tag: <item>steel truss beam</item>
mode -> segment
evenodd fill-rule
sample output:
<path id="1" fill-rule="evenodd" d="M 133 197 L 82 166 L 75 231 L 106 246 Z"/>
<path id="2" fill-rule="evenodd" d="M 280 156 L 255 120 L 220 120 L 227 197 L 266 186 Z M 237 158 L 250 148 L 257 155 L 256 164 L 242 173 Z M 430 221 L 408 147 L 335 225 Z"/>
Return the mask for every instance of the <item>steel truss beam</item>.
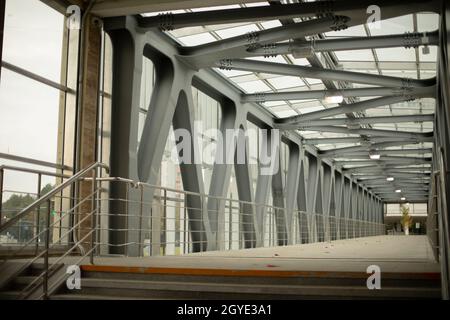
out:
<path id="1" fill-rule="evenodd" d="M 372 162 L 381 163 L 392 161 L 398 161 L 400 162 L 404 160 L 407 161 L 411 161 L 415 160 L 420 161 L 431 161 L 431 157 L 424 158 L 420 157 L 408 157 L 390 156 L 386 156 L 382 157 L 379 159 L 371 159 L 367 156 L 365 160 L 352 160 L 355 158 L 347 159 L 349 160 L 344 160 L 334 161 L 335 164 L 342 164 L 340 163 L 348 164 L 352 164 L 356 162 L 360 162 L 364 161 L 370 163 Z"/>
<path id="2" fill-rule="evenodd" d="M 402 164 L 393 165 L 391 164 L 382 166 L 378 165 L 373 165 L 360 167 L 350 168 L 344 168 L 345 172 L 353 174 L 364 174 L 366 177 L 370 172 L 374 175 L 384 174 L 387 175 L 395 175 L 400 172 L 405 173 L 410 173 L 416 175 L 420 175 L 420 171 L 416 168 L 412 167 L 405 168 L 401 168 Z M 419 171 L 417 173 L 414 171 Z"/>
<path id="3" fill-rule="evenodd" d="M 371 164 L 386 165 L 416 165 L 430 163 L 430 161 L 428 160 L 417 159 L 409 160 L 408 159 L 402 160 L 385 160 L 387 161 L 379 160 L 372 160 L 368 159 L 370 160 L 365 160 L 343 161 L 334 161 L 335 165 L 340 166 L 344 166 L 343 169 L 352 168 L 347 166 L 351 165 L 355 165 L 362 166 Z"/>
<path id="4" fill-rule="evenodd" d="M 432 149 L 428 148 L 423 148 L 425 149 L 406 149 L 384 150 L 380 150 L 376 151 L 382 156 L 395 155 L 406 155 L 419 154 L 423 154 L 432 153 Z M 360 159 L 367 159 L 368 157 L 368 152 L 366 151 L 360 151 L 358 152 L 353 152 L 345 154 L 346 155 L 341 157 L 343 158 Z"/>
<path id="5" fill-rule="evenodd" d="M 215 62 L 223 59 L 229 59 L 248 56 L 248 48 L 257 45 L 266 45 L 275 41 L 282 41 L 297 37 L 304 37 L 330 31 L 337 28 L 339 24 L 343 23 L 348 19 L 340 17 L 324 17 L 264 30 L 241 35 L 196 46 L 190 47 L 181 47 L 179 58 L 198 69 L 203 67 L 212 66 Z M 227 67 L 226 60 L 225 61 L 223 67 Z"/>
<path id="6" fill-rule="evenodd" d="M 243 59 L 228 59 L 225 61 L 219 61 L 213 66 L 231 70 L 238 70 L 273 74 L 304 77 L 325 80 L 345 81 L 349 82 L 374 85 L 392 87 L 427 87 L 435 85 L 436 81 L 435 77 L 421 80 L 371 74 L 356 72 L 320 68 L 286 64 Z"/>
<path id="7" fill-rule="evenodd" d="M 322 100 L 329 96 L 358 97 L 396 96 L 410 96 L 414 94 L 414 92 L 422 92 L 430 97 L 434 97 L 435 87 L 416 88 L 386 87 L 374 87 L 372 88 L 357 88 L 351 89 L 329 90 L 294 91 L 290 92 L 262 93 L 250 94 L 243 94 L 241 100 L 243 103 L 248 102 L 255 102 L 262 103 L 268 101 L 304 100 L 313 99 L 317 99 Z"/>
<path id="8" fill-rule="evenodd" d="M 268 10 L 267 6 L 263 6 L 243 8 L 216 10 L 175 14 L 170 13 L 147 17 L 139 17 L 138 22 L 139 28 L 143 30 L 148 30 L 156 27 L 165 30 L 171 30 L 177 28 L 182 28 L 192 26 L 235 23 L 242 22 L 271 20 L 278 19 L 301 18 L 299 17 L 309 18 L 314 17 L 319 14 L 330 14 L 347 16 L 351 18 L 351 25 L 360 24 L 367 19 L 367 8 L 374 3 L 369 0 L 361 0 L 357 2 L 349 0 L 344 0 L 337 3 L 331 1 L 298 3 L 273 6 Z M 437 7 L 436 1 L 425 1 L 413 0 L 406 3 L 401 1 L 393 2 L 386 0 L 378 0 L 376 4 L 381 8 L 382 18 L 386 19 L 411 13 L 423 11 L 435 11 Z M 101 16 L 111 16 L 114 10 L 109 2 L 96 4 L 93 9 L 93 12 Z M 133 13 L 137 13 L 150 12 L 145 7 L 149 3 L 144 0 L 134 0 L 142 2 L 141 6 L 135 6 Z M 129 6 L 121 8 L 121 14 L 131 14 L 123 10 L 130 10 Z M 119 6 L 120 1 L 116 1 L 115 8 Z M 185 8 L 189 8 L 187 3 Z M 159 10 L 168 10 L 160 8 Z M 154 9 L 150 11 L 159 11 Z"/>
<path id="9" fill-rule="evenodd" d="M 336 116 L 336 115 L 352 113 L 359 112 L 369 109 L 393 104 L 402 102 L 416 98 L 424 97 L 420 95 L 414 95 L 413 97 L 391 96 L 372 99 L 358 102 L 351 104 L 346 104 L 335 107 L 290 117 L 278 119 L 276 119 L 276 125 L 282 124 L 281 128 L 288 129 L 286 128 L 293 129 L 297 128 L 299 123 L 307 121 L 320 119 L 326 117 Z"/>
<path id="10" fill-rule="evenodd" d="M 330 126 L 320 126 L 318 127 L 308 127 L 308 131 L 330 132 L 334 133 L 351 134 L 364 135 L 372 137 L 388 137 L 407 138 L 411 139 L 431 137 L 433 136 L 433 132 L 411 132 L 390 130 L 372 129 L 366 129 L 362 128 L 358 129 L 350 129 L 346 127 Z"/>
<path id="11" fill-rule="evenodd" d="M 332 39 L 322 39 L 311 41 L 295 41 L 287 43 L 275 43 L 270 46 L 262 46 L 249 49 L 248 52 L 256 56 L 287 54 L 292 54 L 297 58 L 301 58 L 310 56 L 315 52 L 351 50 L 357 50 L 379 48 L 406 47 L 406 48 L 417 47 L 421 45 L 438 45 L 438 30 L 433 32 L 411 33 L 366 37 L 359 37 Z"/>
<path id="12" fill-rule="evenodd" d="M 411 145 L 416 144 L 422 142 L 432 142 L 434 137 L 429 137 L 425 136 L 425 137 L 418 136 L 414 139 L 410 139 L 406 138 L 400 141 L 379 142 L 371 144 L 357 146 L 347 147 L 329 150 L 323 151 L 320 154 L 324 156 L 335 156 L 344 155 L 353 152 L 373 150 L 377 150 L 389 147 L 405 145 Z M 319 139 L 324 141 L 331 140 L 330 139 L 323 139 Z M 323 142 L 326 143 L 333 143 L 331 142 Z M 374 139 L 370 139 L 371 141 Z"/>
<path id="13" fill-rule="evenodd" d="M 355 118 L 351 119 L 347 118 L 331 119 L 323 119 L 300 122 L 298 124 L 290 125 L 292 124 L 287 125 L 277 124 L 277 127 L 281 129 L 295 129 L 299 130 L 304 129 L 310 130 L 307 128 L 319 126 L 345 125 L 351 127 L 358 125 L 370 124 L 383 123 L 390 123 L 413 122 L 431 122 L 435 119 L 433 114 L 426 114 L 424 115 L 398 116 L 367 117 Z"/>

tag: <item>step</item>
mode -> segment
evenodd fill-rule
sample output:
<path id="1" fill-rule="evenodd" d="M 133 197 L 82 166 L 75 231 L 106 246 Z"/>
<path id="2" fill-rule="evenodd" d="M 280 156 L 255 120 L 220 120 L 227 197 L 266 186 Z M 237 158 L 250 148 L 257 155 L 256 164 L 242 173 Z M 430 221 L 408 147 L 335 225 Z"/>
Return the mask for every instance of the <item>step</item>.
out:
<path id="1" fill-rule="evenodd" d="M 217 283 L 256 284 L 269 285 L 273 284 L 282 285 L 339 285 L 366 286 L 367 274 L 349 276 L 344 274 L 331 274 L 328 276 L 322 276 L 313 274 L 301 276 L 246 276 L 216 275 L 208 275 L 157 273 L 135 273 L 82 271 L 82 279 L 88 279 L 92 278 L 99 279 L 115 279 L 128 280 L 181 282 L 200 282 Z M 382 285 L 386 287 L 440 287 L 440 281 L 439 274 L 433 275 L 420 275 L 413 277 L 408 277 L 398 276 L 397 278 L 391 277 L 382 277 Z"/>
<path id="2" fill-rule="evenodd" d="M 0 292 L 0 300 L 15 300 L 20 296 L 21 292 L 20 290 L 7 290 L 9 291 L 4 291 Z"/>
<path id="3" fill-rule="evenodd" d="M 159 298 L 155 299 L 136 296 L 132 296 L 120 297 L 109 295 L 105 295 L 83 294 L 55 294 L 50 297 L 50 300 L 173 300 L 171 299 L 165 299 Z"/>
<path id="4" fill-rule="evenodd" d="M 290 285 L 271 285 L 216 283 L 157 281 L 127 280 L 111 279 L 82 279 L 81 285 L 83 289 L 70 291 L 72 294 L 98 293 L 102 295 L 115 295 L 119 297 L 132 295 L 136 296 L 136 291 L 140 291 L 138 297 L 153 296 L 160 294 L 167 297 L 168 294 L 176 297 L 202 293 L 206 295 L 210 293 L 217 293 L 231 297 L 237 294 L 253 296 L 256 298 L 260 296 L 270 296 L 275 297 L 280 296 L 311 297 L 337 297 L 346 298 L 351 297 L 374 298 L 440 298 L 441 293 L 439 288 L 427 288 L 415 287 L 409 288 L 385 287 L 380 290 L 369 290 L 363 286 Z"/>

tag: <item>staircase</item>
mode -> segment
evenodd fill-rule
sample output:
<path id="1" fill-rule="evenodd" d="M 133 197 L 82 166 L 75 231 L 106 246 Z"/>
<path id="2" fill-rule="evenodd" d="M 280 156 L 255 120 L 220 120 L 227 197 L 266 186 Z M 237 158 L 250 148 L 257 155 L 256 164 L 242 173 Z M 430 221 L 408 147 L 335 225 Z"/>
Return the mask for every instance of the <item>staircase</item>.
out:
<path id="1" fill-rule="evenodd" d="M 45 271 L 45 265 L 42 263 L 34 263 L 30 265 L 21 263 L 17 263 L 9 267 L 13 274 L 3 274 L 0 278 L 0 299 L 5 300 L 27 299 L 31 300 L 42 299 L 43 291 L 43 279 L 42 275 Z M 51 293 L 63 283 L 66 280 L 64 264 L 60 263 L 61 264 L 55 264 L 49 271 L 48 287 L 55 289 L 48 291 Z"/>
<path id="2" fill-rule="evenodd" d="M 68 290 L 64 284 L 50 296 L 50 299 L 63 300 L 81 299 L 85 300 L 100 299 L 276 299 L 440 299 L 441 295 L 439 274 L 435 273 L 410 274 L 394 273 L 383 275 L 381 290 L 368 290 L 366 286 L 367 274 L 336 272 L 306 272 L 291 274 L 278 271 L 271 274 L 266 271 L 262 273 L 255 271 L 237 270 L 221 274 L 219 270 L 199 269 L 195 270 L 177 269 L 148 269 L 128 267 L 86 265 L 81 267 L 82 272 L 81 289 Z M 17 286 L 29 280 L 25 277 L 20 277 L 13 283 Z"/>

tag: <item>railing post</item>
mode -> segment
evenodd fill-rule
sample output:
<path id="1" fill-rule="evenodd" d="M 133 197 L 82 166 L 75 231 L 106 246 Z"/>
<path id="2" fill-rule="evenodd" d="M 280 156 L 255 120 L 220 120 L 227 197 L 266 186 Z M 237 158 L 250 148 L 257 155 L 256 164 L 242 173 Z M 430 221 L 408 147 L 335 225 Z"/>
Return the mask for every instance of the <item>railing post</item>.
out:
<path id="1" fill-rule="evenodd" d="M 3 217 L 2 212 L 3 192 L 3 186 L 4 174 L 4 170 L 2 167 L 0 170 L 0 226 L 2 225 L 2 221 Z"/>
<path id="2" fill-rule="evenodd" d="M 163 226 L 164 230 L 162 230 L 164 234 L 163 253 L 163 255 L 166 255 L 167 239 L 167 234 L 166 230 L 167 230 L 166 226 L 167 214 L 167 189 L 164 188 L 163 195 L 164 193 L 163 208 L 163 216 L 164 222 L 162 228 Z"/>
<path id="3" fill-rule="evenodd" d="M 36 231 L 35 235 L 36 237 L 35 254 L 37 255 L 39 247 L 39 238 L 40 222 L 40 206 L 37 206 L 36 211 L 37 209 L 36 220 Z M 39 199 L 41 194 L 41 184 L 42 176 L 40 172 L 38 175 L 38 182 L 37 195 L 37 199 Z"/>
<path id="4" fill-rule="evenodd" d="M 228 240 L 229 238 L 229 243 L 228 250 L 232 250 L 233 238 L 233 224 L 232 207 L 232 201 L 230 196 L 229 203 L 229 228 L 228 226 L 229 231 L 229 235 Z"/>
<path id="5" fill-rule="evenodd" d="M 50 228 L 51 206 L 51 201 L 49 198 L 47 201 L 47 210 L 45 240 L 45 246 L 44 263 L 44 267 L 45 273 L 44 271 L 43 287 L 43 291 L 44 295 L 43 296 L 45 300 L 48 299 L 48 288 L 49 266 L 49 250 L 50 232 Z"/>
<path id="6" fill-rule="evenodd" d="M 142 245 L 142 228 L 143 210 L 143 186 L 144 185 L 140 184 L 140 202 L 139 217 L 139 221 L 138 240 L 138 248 L 139 256 L 143 256 Z"/>
<path id="7" fill-rule="evenodd" d="M 91 227 L 91 242 L 90 251 L 91 249 L 90 256 L 90 262 L 93 266 L 94 263 L 95 245 L 96 247 L 95 238 L 97 226 L 96 225 L 97 220 L 96 219 L 97 209 L 96 204 L 97 206 L 96 197 L 97 190 L 96 185 L 97 180 L 96 178 L 97 174 L 97 170 L 95 168 L 92 183 L 92 206 Z"/>

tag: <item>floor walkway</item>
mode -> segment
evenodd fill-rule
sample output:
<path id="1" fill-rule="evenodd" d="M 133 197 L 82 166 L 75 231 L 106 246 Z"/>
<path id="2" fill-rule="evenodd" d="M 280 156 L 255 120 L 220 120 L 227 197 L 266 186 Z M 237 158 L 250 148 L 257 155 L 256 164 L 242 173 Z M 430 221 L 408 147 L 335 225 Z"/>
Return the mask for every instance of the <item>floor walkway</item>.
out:
<path id="1" fill-rule="evenodd" d="M 223 270 L 259 270 L 282 271 L 324 271 L 347 272 L 366 272 L 367 267 L 374 264 L 379 266 L 383 272 L 422 273 L 439 272 L 439 265 L 435 262 L 430 245 L 426 236 L 377 236 L 373 237 L 333 241 L 333 242 L 308 244 L 269 248 L 263 248 L 229 251 L 215 251 L 191 254 L 183 256 L 171 256 L 132 258 L 123 258 L 103 257 L 95 259 L 95 265 L 100 266 L 124 266 L 144 268 L 208 269 Z"/>

